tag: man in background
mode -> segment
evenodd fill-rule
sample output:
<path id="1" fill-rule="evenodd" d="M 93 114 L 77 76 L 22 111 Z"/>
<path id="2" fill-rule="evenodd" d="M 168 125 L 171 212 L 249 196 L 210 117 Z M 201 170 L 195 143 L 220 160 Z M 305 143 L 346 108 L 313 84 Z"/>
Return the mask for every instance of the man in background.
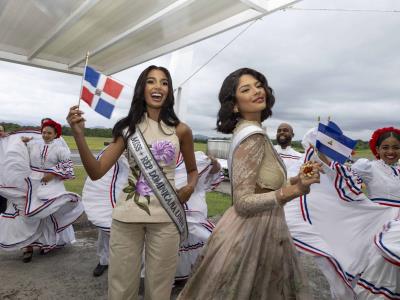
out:
<path id="1" fill-rule="evenodd" d="M 291 146 L 294 135 L 293 129 L 291 125 L 287 123 L 281 123 L 277 129 L 276 138 L 277 145 L 274 146 L 276 150 L 285 164 L 287 169 L 288 169 L 299 161 L 303 155 L 292 148 Z"/>

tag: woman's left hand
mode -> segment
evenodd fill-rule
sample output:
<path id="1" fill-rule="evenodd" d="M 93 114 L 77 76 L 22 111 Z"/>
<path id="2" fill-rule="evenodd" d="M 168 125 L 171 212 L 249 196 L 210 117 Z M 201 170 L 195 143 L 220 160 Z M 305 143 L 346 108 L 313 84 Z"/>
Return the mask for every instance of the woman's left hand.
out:
<path id="1" fill-rule="evenodd" d="M 221 167 L 217 159 L 212 156 L 209 155 L 208 158 L 210 159 L 212 167 L 210 171 L 210 174 L 214 174 L 218 172 L 219 170 L 220 172 Z"/>
<path id="2" fill-rule="evenodd" d="M 194 187 L 190 185 L 186 185 L 184 186 L 178 190 L 177 189 L 177 194 L 180 202 L 183 204 L 187 202 L 192 194 L 194 190 Z"/>
<path id="3" fill-rule="evenodd" d="M 298 180 L 296 184 L 299 189 L 301 192 L 301 194 L 305 194 L 309 193 L 311 184 L 318 183 L 320 182 L 320 174 L 322 171 L 322 164 L 313 161 L 309 161 L 301 166 L 300 171 L 298 175 Z"/>

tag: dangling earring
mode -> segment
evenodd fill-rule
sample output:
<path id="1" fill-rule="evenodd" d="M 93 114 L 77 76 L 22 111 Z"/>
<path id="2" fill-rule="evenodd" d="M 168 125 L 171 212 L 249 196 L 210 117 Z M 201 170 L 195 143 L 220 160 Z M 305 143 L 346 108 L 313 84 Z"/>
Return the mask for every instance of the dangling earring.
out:
<path id="1" fill-rule="evenodd" d="M 240 115 L 239 110 L 237 106 L 235 105 L 233 109 L 233 115 L 237 123 L 238 119 L 239 121 Z"/>

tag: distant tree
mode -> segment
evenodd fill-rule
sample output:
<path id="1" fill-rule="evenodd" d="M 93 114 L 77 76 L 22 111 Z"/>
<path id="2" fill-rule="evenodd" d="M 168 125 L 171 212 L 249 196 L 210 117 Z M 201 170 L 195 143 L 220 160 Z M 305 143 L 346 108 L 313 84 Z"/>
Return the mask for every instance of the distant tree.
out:
<path id="1" fill-rule="evenodd" d="M 369 149 L 369 142 L 367 141 L 357 140 L 357 143 L 355 149 L 358 150 Z"/>
<path id="2" fill-rule="evenodd" d="M 112 136 L 112 129 L 110 128 L 85 128 L 85 136 L 100 137 L 111 138 Z M 22 126 L 14 123 L 0 122 L 0 123 L 4 128 L 6 132 L 9 132 L 25 130 L 29 129 L 30 130 L 36 130 L 40 131 L 40 126 Z M 67 136 L 71 136 L 72 135 L 71 128 L 68 126 L 62 126 L 62 131 L 63 135 Z"/>
<path id="3" fill-rule="evenodd" d="M 21 130 L 22 127 L 20 125 L 13 123 L 11 123 L 1 122 L 0 125 L 2 125 L 4 128 L 6 132 L 10 132 L 14 131 Z"/>

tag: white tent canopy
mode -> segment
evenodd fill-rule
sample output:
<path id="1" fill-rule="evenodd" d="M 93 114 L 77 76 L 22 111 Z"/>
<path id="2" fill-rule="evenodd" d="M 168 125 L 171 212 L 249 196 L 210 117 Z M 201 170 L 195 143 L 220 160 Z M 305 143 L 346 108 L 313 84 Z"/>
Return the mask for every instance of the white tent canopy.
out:
<path id="1" fill-rule="evenodd" d="M 196 42 L 239 25 L 261 17 L 295 3 L 300 0 L 0 0 L 0 60 L 81 75 L 87 51 L 90 51 L 90 64 L 106 74 L 112 74 Z"/>

